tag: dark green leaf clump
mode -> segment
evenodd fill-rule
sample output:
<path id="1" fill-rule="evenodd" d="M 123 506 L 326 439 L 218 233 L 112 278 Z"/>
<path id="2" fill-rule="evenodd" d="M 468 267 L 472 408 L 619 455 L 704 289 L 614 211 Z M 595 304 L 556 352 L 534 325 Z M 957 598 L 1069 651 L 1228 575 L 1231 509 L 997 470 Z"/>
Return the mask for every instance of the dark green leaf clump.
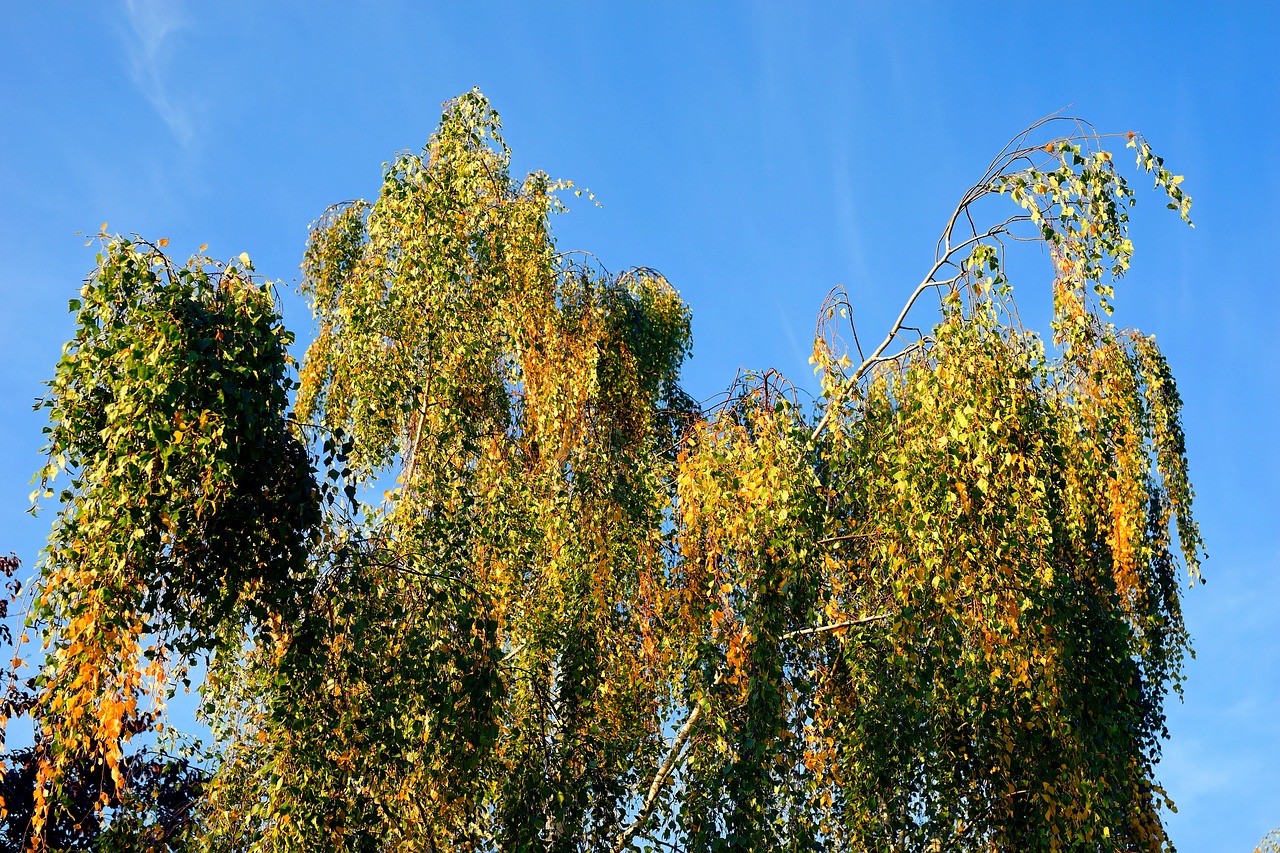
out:
<path id="1" fill-rule="evenodd" d="M 177 630 L 191 647 L 208 646 L 225 619 L 289 608 L 296 580 L 305 570 L 308 539 L 319 520 L 318 495 L 306 450 L 290 430 L 285 417 L 290 387 L 289 334 L 281 326 L 268 289 L 252 282 L 246 265 L 217 267 L 198 258 L 178 269 L 153 245 L 115 239 L 106 245 L 98 267 L 76 302 L 78 329 L 62 358 L 43 405 L 50 410 L 49 465 L 40 474 L 48 482 L 60 467 L 71 474 L 48 554 L 50 565 L 80 565 L 94 561 L 141 597 L 128 603 L 151 616 L 150 630 Z"/>
<path id="2" fill-rule="evenodd" d="M 44 666 L 31 685 L 39 690 L 34 715 L 41 746 L 35 791 L 36 834 L 51 802 L 65 801 L 67 772 L 84 761 L 99 762 L 116 787 L 123 789 L 123 748 L 151 711 L 139 704 L 146 696 L 157 710 L 198 652 L 238 643 L 267 617 L 293 618 L 301 593 L 309 591 L 307 553 L 320 519 L 319 495 L 305 448 L 291 432 L 285 415 L 290 389 L 289 334 L 281 327 L 269 290 L 251 280 L 248 258 L 225 267 L 198 257 L 176 268 L 157 246 L 106 236 L 97 267 L 71 305 L 78 323 L 41 404 L 49 410 L 48 463 L 38 474 L 46 498 L 56 475 L 67 477 L 29 612 L 29 622 L 45 638 Z"/>

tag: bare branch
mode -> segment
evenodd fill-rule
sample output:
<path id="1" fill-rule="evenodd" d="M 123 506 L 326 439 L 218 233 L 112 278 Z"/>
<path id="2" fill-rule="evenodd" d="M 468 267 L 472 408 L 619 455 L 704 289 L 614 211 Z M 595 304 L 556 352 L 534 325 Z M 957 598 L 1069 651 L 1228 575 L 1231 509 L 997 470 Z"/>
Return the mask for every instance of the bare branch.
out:
<path id="1" fill-rule="evenodd" d="M 685 722 L 676 734 L 667 755 L 655 774 L 646 796 L 636 817 L 623 831 L 612 848 L 613 853 L 621 853 L 630 841 L 640 830 L 651 815 L 661 791 L 674 769 L 695 727 L 702 716 L 704 705 L 699 703 L 694 706 Z M 713 686 L 718 685 L 722 676 L 718 674 L 713 682 Z"/>
<path id="2" fill-rule="evenodd" d="M 817 544 L 828 544 L 847 541 L 866 540 L 872 539 L 877 534 L 865 533 L 859 533 L 857 534 L 849 534 L 832 536 L 817 540 Z"/>
<path id="3" fill-rule="evenodd" d="M 701 702 L 694 706 L 685 722 L 677 732 L 666 756 L 656 772 L 636 818 L 624 829 L 612 848 L 613 853 L 621 853 L 651 815 L 663 787 L 669 779 L 677 764 L 691 735 L 702 716 L 704 707 Z M 778 640 L 788 640 L 800 637 L 842 630 L 852 627 L 891 619 L 893 614 L 884 613 L 835 624 L 797 630 L 781 635 Z M 713 686 L 721 683 L 721 674 L 714 679 Z"/>
<path id="4" fill-rule="evenodd" d="M 807 636 L 843 630 L 848 628 L 891 619 L 893 614 L 883 613 L 834 624 L 796 630 L 782 635 L 779 639 L 786 640 Z"/>
<path id="5" fill-rule="evenodd" d="M 856 384 L 871 367 L 882 361 L 891 360 L 894 356 L 884 358 L 884 352 L 900 335 L 911 312 L 921 295 L 929 289 L 949 286 L 960 280 L 966 274 L 962 272 L 948 279 L 936 280 L 935 277 L 944 266 L 959 266 L 952 261 L 953 256 L 985 239 L 995 239 L 1002 235 L 1008 235 L 1010 227 L 1017 222 L 1028 221 L 1029 217 L 1025 215 L 1012 216 L 983 232 L 952 246 L 950 242 L 950 233 L 957 219 L 971 203 L 987 193 L 988 189 L 971 198 L 972 190 L 966 194 L 960 205 L 953 214 L 944 233 L 943 242 L 945 252 L 935 259 L 934 264 L 909 297 L 881 343 L 860 365 L 851 378 L 850 385 Z M 815 441 L 827 427 L 839 396 L 828 407 L 812 432 L 810 440 Z"/>

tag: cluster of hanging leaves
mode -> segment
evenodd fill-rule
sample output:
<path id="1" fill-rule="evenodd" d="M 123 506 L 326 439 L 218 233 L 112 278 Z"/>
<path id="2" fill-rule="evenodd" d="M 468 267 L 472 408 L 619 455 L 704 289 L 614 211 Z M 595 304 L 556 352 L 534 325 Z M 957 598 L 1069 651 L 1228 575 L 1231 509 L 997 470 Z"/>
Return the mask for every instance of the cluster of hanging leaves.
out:
<path id="1" fill-rule="evenodd" d="M 1201 557 L 1174 381 L 1154 339 L 1109 325 L 1113 281 L 1128 269 L 1127 211 L 1134 197 L 1106 151 L 1088 152 L 1070 138 L 1041 148 L 1014 145 L 964 200 L 940 242 L 936 262 L 880 348 L 855 362 L 838 344 L 833 321 L 848 303 L 836 293 L 826 309 L 813 356 L 825 391 L 814 420 L 802 418 L 780 382 L 767 375 L 744 388 L 689 435 L 678 471 L 679 582 L 689 604 L 686 631 L 697 637 L 690 733 L 668 815 L 651 823 L 680 849 L 1071 850 L 1170 850 L 1160 815 L 1171 804 L 1153 776 L 1165 730 L 1162 700 L 1180 679 L 1188 644 L 1179 604 L 1178 551 L 1194 582 Z M 1054 355 L 1020 325 L 1004 268 L 1003 241 L 1025 235 L 1027 226 L 1049 249 L 1055 270 Z M 957 234 L 956 225 L 983 197 L 1008 194 L 1027 211 L 984 231 Z M 1190 201 L 1143 140 L 1130 135 L 1130 144 L 1185 219 Z M 939 293 L 940 320 L 928 336 L 903 323 L 915 300 L 930 289 Z"/>
<path id="2" fill-rule="evenodd" d="M 1180 611 L 1177 551 L 1196 580 L 1201 552 L 1173 378 L 1153 339 L 1108 325 L 1113 280 L 1127 269 L 1132 249 L 1125 232 L 1132 194 L 1104 151 L 1089 154 L 1069 140 L 1012 151 L 995 170 L 1044 153 L 1052 164 L 995 174 L 964 202 L 952 224 L 984 195 L 1009 193 L 1028 213 L 982 232 L 944 234 L 934 268 L 916 292 L 939 291 L 941 319 L 929 335 L 908 335 L 902 319 L 877 351 L 855 364 L 827 333 L 819 336 L 814 357 L 825 391 L 815 423 L 801 417 L 767 376 L 694 431 L 680 464 L 678 500 L 685 591 L 698 604 L 688 629 L 700 631 L 704 691 L 667 834 L 683 849 L 1069 850 L 1168 849 L 1159 809 L 1172 805 L 1153 777 L 1164 729 L 1163 701 L 1190 647 Z M 1055 260 L 1055 357 L 1019 323 L 1003 265 L 1002 241 L 1032 226 Z M 1185 219 L 1189 200 L 1140 138 L 1130 142 Z M 848 304 L 836 294 L 825 319 Z"/>
<path id="3" fill-rule="evenodd" d="M 71 305 L 77 324 L 41 405 L 48 410 L 47 464 L 38 474 L 40 492 L 53 497 L 56 476 L 64 477 L 56 520 L 30 597 L 20 646 L 34 633 L 41 639 L 43 662 L 30 681 L 40 753 L 36 761 L 32 836 L 39 839 L 51 809 L 63 805 L 69 773 L 87 763 L 111 780 L 102 787 L 103 807 L 111 790 L 125 789 L 124 745 L 156 717 L 198 651 L 242 644 L 245 631 L 270 615 L 293 617 L 306 582 L 309 541 L 321 517 L 308 453 L 284 420 L 290 389 L 288 343 L 268 289 L 252 281 L 246 260 L 225 266 L 197 257 L 184 267 L 175 267 L 157 245 L 105 236 L 97 267 Z"/>
<path id="4" fill-rule="evenodd" d="M 1129 268 L 1127 216 L 1135 197 L 1094 134 L 1080 131 L 1042 146 L 1021 136 L 961 200 L 930 269 L 881 345 L 869 354 L 840 343 L 847 302 L 837 293 L 824 309 L 813 356 L 824 392 L 811 413 L 776 373 L 740 377 L 722 405 L 703 412 L 678 387 L 679 368 L 690 351 L 690 312 L 661 274 L 640 267 L 615 276 L 557 249 L 548 223 L 568 185 L 535 173 L 515 181 L 497 115 L 477 91 L 451 101 L 425 150 L 388 163 L 379 197 L 332 207 L 312 229 L 302 270 L 318 329 L 300 370 L 294 429 L 322 446 L 320 483 L 285 419 L 285 343 L 265 293 L 239 269 L 171 271 L 155 247 L 113 243 L 86 292 L 131 293 L 71 344 L 51 390 L 51 466 L 73 476 L 42 570 L 32 622 L 49 645 L 39 707 L 52 750 L 37 790 L 51 790 L 86 754 L 118 768 L 112 721 L 137 716 L 136 696 L 174 682 L 144 663 L 210 651 L 201 709 L 215 742 L 191 843 L 206 850 L 1168 850 L 1161 810 L 1171 805 L 1156 780 L 1166 693 L 1179 685 L 1188 642 L 1180 611 L 1180 565 L 1197 579 L 1200 554 L 1174 380 L 1153 339 L 1109 324 L 1115 280 Z M 1029 236 L 1054 262 L 1052 345 L 1018 322 L 1002 245 Z M 1129 136 L 1140 163 L 1185 219 L 1191 202 L 1143 139 Z M 1021 212 L 985 230 L 959 230 L 1003 195 Z M 930 333 L 905 325 L 926 293 L 939 296 Z M 175 301 L 207 320 L 173 319 Z M 160 366 L 130 379 L 153 351 Z"/>
<path id="5" fill-rule="evenodd" d="M 664 523 L 676 425 L 692 408 L 675 383 L 689 340 L 688 310 L 661 276 L 642 268 L 612 277 L 557 256 L 548 227 L 556 186 L 540 173 L 514 183 L 494 112 L 474 93 L 453 102 L 423 155 L 404 154 L 388 166 L 378 200 L 335 207 L 315 226 L 307 249 L 303 282 L 320 326 L 302 369 L 298 416 L 353 442 L 347 475 L 356 486 L 394 485 L 360 525 L 333 531 L 332 558 L 323 568 L 316 607 L 282 631 L 282 649 L 211 676 L 226 687 L 254 684 L 228 723 L 223 768 L 210 787 L 212 821 L 244 848 L 509 849 L 573 849 L 612 833 L 662 747 L 661 728 L 670 711 L 673 660 L 664 615 L 670 542 Z"/>
<path id="6" fill-rule="evenodd" d="M 1082 363 L 1047 364 L 1038 343 L 1001 325 L 993 301 L 980 297 L 968 312 L 951 306 L 927 352 L 878 371 L 834 423 L 829 448 L 831 487 L 844 507 L 844 544 L 830 586 L 879 595 L 892 618 L 874 652 L 845 656 L 841 676 L 820 689 L 819 733 L 848 728 L 857 734 L 819 753 L 831 775 L 821 784 L 838 803 L 827 816 L 830 831 L 856 848 L 957 849 L 1161 849 L 1164 839 L 1157 808 L 1164 796 L 1151 775 L 1163 732 L 1162 700 L 1187 648 L 1169 539 L 1172 505 L 1187 497 L 1179 448 L 1166 444 L 1169 410 L 1161 388 L 1168 374 L 1147 340 L 1102 340 Z M 1153 456 L 1172 469 L 1167 480 L 1150 471 Z M 1195 530 L 1183 528 L 1183 541 L 1196 545 Z"/>

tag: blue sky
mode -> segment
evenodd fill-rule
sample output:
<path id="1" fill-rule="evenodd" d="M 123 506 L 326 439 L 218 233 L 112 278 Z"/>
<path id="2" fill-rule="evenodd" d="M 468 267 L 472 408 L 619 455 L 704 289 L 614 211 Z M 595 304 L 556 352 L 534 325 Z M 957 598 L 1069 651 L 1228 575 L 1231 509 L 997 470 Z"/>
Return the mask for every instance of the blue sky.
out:
<path id="1" fill-rule="evenodd" d="M 0 38 L 0 317 L 0 548 L 33 563 L 50 519 L 24 516 L 42 421 L 29 409 L 72 327 L 65 306 L 94 260 L 76 232 L 110 228 L 169 240 L 180 256 L 207 242 L 216 256 L 250 253 L 259 271 L 285 281 L 287 321 L 305 339 L 310 319 L 292 289 L 308 225 L 331 202 L 377 193 L 381 165 L 400 149 L 422 147 L 445 99 L 478 85 L 502 113 L 517 172 L 538 169 L 592 188 L 603 207 L 580 202 L 555 223 L 562 247 L 591 249 L 613 270 L 640 263 L 664 271 L 694 308 L 695 355 L 684 376 L 695 397 L 721 391 L 739 367 L 775 367 L 805 383 L 815 312 L 832 285 L 847 285 L 864 335 L 882 331 L 930 260 L 933 242 L 955 202 L 1007 138 L 1036 118 L 1069 105 L 1104 131 L 1141 130 L 1186 182 L 1197 228 L 1189 231 L 1148 192 L 1135 210 L 1133 270 L 1118 290 L 1117 322 L 1157 334 L 1179 377 L 1200 516 L 1209 548 L 1208 583 L 1186 595 L 1187 622 L 1197 643 L 1183 705 L 1173 702 L 1162 776 L 1181 811 L 1170 822 L 1181 851 L 1247 850 L 1280 821 L 1280 371 L 1275 347 L 1278 300 L 1270 253 L 1280 226 L 1280 74 L 1272 62 L 1280 21 L 1270 3 L 1206 4 L 632 3 L 442 3 L 101 2 L 5 4 Z M 1030 257 L 1013 278 L 1032 314 L 1042 305 L 1048 264 Z"/>

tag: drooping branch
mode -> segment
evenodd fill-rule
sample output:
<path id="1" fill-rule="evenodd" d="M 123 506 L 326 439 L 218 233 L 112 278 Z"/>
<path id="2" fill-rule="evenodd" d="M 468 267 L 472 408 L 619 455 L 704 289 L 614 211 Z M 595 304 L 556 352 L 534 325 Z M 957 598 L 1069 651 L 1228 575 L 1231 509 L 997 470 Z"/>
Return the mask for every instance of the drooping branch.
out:
<path id="1" fill-rule="evenodd" d="M 999 240 L 1003 237 L 1016 238 L 1013 227 L 1023 222 L 1040 226 L 1053 219 L 1054 206 L 1065 203 L 1060 199 L 1044 199 L 1044 205 L 1029 207 L 1026 199 L 1020 202 L 1028 212 L 1010 217 L 982 232 L 973 221 L 972 207 L 986 196 L 1006 192 L 1004 182 L 1024 171 L 1032 174 L 1045 159 L 1055 157 L 1077 141 L 1095 142 L 1116 134 L 1098 134 L 1091 124 L 1057 113 L 1039 120 L 1011 139 L 993 160 L 979 181 L 966 190 L 950 216 L 938 240 L 933 265 L 909 296 L 879 345 L 868 355 L 864 356 L 844 387 L 836 390 L 825 411 L 812 431 L 810 440 L 815 441 L 829 425 L 846 389 L 853 388 L 875 365 L 895 359 L 884 355 L 905 329 L 906 321 L 922 295 L 929 289 L 954 289 L 957 283 L 971 275 L 971 271 L 955 260 L 957 255 L 988 240 Z M 1057 122 L 1066 122 L 1074 126 L 1072 131 L 1045 144 L 1032 145 L 1027 142 L 1035 131 Z M 953 243 L 956 227 L 963 219 L 968 221 L 971 236 Z M 960 271 L 949 279 L 936 279 L 938 273 L 949 265 Z M 1049 241 L 1047 232 L 1038 232 L 1036 236 L 1022 239 Z"/>

